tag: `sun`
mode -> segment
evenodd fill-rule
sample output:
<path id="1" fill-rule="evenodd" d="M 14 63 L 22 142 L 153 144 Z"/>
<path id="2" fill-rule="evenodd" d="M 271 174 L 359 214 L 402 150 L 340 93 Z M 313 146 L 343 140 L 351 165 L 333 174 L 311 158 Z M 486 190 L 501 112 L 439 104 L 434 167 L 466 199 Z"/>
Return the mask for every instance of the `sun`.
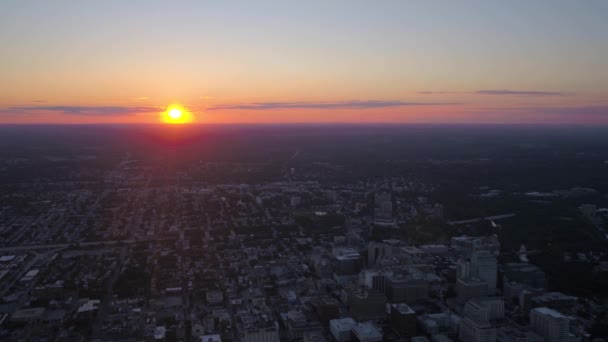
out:
<path id="1" fill-rule="evenodd" d="M 173 105 L 168 106 L 167 111 L 163 112 L 161 118 L 162 122 L 172 124 L 182 124 L 189 123 L 193 122 L 193 115 L 187 109 L 180 105 L 176 104 L 171 104 Z"/>
<path id="2" fill-rule="evenodd" d="M 174 108 L 170 110 L 168 114 L 171 119 L 176 121 L 181 119 L 183 116 L 183 111 L 177 108 Z"/>

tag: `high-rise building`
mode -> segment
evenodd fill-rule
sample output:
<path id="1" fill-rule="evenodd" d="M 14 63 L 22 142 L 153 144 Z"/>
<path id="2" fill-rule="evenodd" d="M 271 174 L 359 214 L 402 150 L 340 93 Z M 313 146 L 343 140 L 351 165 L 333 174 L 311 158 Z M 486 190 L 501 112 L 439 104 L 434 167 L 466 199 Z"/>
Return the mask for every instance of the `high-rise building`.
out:
<path id="1" fill-rule="evenodd" d="M 352 318 L 348 317 L 349 318 L 335 319 L 330 321 L 330 331 L 333 337 L 336 341 L 341 342 L 351 341 L 351 332 L 352 328 L 357 324 Z"/>
<path id="2" fill-rule="evenodd" d="M 470 299 L 480 297 L 484 297 L 488 296 L 488 286 L 486 282 L 476 279 L 458 279 L 456 283 L 456 291 L 458 295 L 459 300 L 463 303 Z"/>
<path id="3" fill-rule="evenodd" d="M 351 292 L 348 297 L 348 303 L 349 309 L 354 318 L 358 320 L 378 320 L 386 318 L 386 298 L 384 294 L 372 290 L 362 289 L 358 289 Z"/>
<path id="4" fill-rule="evenodd" d="M 385 244 L 378 242 L 373 241 L 368 244 L 368 267 L 371 267 L 375 265 L 377 261 L 381 259 L 385 256 L 386 252 Z"/>
<path id="5" fill-rule="evenodd" d="M 356 341 L 363 342 L 381 342 L 383 339 L 382 331 L 372 324 L 368 322 L 363 323 L 359 323 L 355 325 L 352 329 L 352 334 Z"/>
<path id="6" fill-rule="evenodd" d="M 303 335 L 302 341 L 305 342 L 327 342 L 322 332 L 312 331 L 314 332 L 305 332 Z"/>
<path id="7" fill-rule="evenodd" d="M 360 277 L 360 285 L 366 286 L 367 288 L 372 289 L 378 292 L 385 293 L 386 288 L 386 284 L 387 278 L 392 277 L 392 272 L 386 271 L 363 270 L 360 274 L 359 279 Z"/>
<path id="8" fill-rule="evenodd" d="M 480 298 L 474 298 L 469 300 L 466 304 L 464 308 L 464 316 L 471 319 L 491 321 L 500 320 L 504 318 L 504 302 L 502 298 L 492 297 Z"/>
<path id="9" fill-rule="evenodd" d="M 570 333 L 569 328 L 570 323 L 568 318 L 559 312 L 545 307 L 541 307 L 530 310 L 530 324 L 533 330 L 543 337 L 546 342 L 567 342 L 574 341 L 575 337 Z"/>
<path id="10" fill-rule="evenodd" d="M 570 296 L 559 292 L 547 292 L 534 296 L 529 297 L 529 300 L 524 302 L 525 307 L 548 307 L 557 310 L 568 309 L 574 306 L 578 300 L 578 298 L 574 296 Z"/>
<path id="11" fill-rule="evenodd" d="M 417 279 L 410 276 L 393 275 L 387 279 L 386 288 L 386 295 L 390 302 L 398 303 L 403 302 L 410 303 L 422 300 L 428 298 L 429 288 L 429 283 L 423 279 Z"/>
<path id="12" fill-rule="evenodd" d="M 471 257 L 471 277 L 479 279 L 485 282 L 488 286 L 488 292 L 490 295 L 494 295 L 496 291 L 497 283 L 497 263 L 496 256 L 488 251 L 475 251 Z"/>
<path id="13" fill-rule="evenodd" d="M 384 225 L 395 225 L 395 220 L 393 214 L 393 208 L 392 197 L 390 193 L 381 193 L 375 195 L 374 222 L 375 224 Z"/>
<path id="14" fill-rule="evenodd" d="M 325 325 L 331 320 L 339 318 L 340 314 L 339 309 L 339 304 L 338 300 L 333 297 L 329 296 L 321 296 L 310 301 L 315 310 L 321 322 Z"/>
<path id="15" fill-rule="evenodd" d="M 459 337 L 461 341 L 466 342 L 495 342 L 497 334 L 496 329 L 489 322 L 482 320 L 476 320 L 468 318 L 465 318 L 460 321 Z"/>
<path id="16" fill-rule="evenodd" d="M 403 251 L 401 249 L 403 245 L 400 240 L 384 240 L 381 242 L 373 241 L 368 244 L 368 259 L 367 261 L 368 267 L 372 267 L 376 265 L 380 260 L 401 256 Z"/>
<path id="17" fill-rule="evenodd" d="M 547 284 L 545 273 L 539 267 L 526 263 L 508 263 L 503 266 L 503 283 L 508 283 L 513 282 L 525 284 L 533 288 L 546 288 Z"/>
<path id="18" fill-rule="evenodd" d="M 407 305 L 402 303 L 400 304 L 392 304 L 390 310 L 390 324 L 393 329 L 402 337 L 411 337 L 416 335 L 416 313 Z"/>
<path id="19" fill-rule="evenodd" d="M 309 315 L 307 315 L 303 312 L 298 310 L 292 310 L 280 314 L 280 318 L 285 329 L 286 334 L 290 340 L 301 340 L 305 332 L 322 332 L 321 323 L 317 320 Z"/>
<path id="20" fill-rule="evenodd" d="M 442 333 L 456 333 L 458 330 L 459 323 L 461 319 L 459 316 L 455 315 L 448 311 L 449 312 L 443 312 L 431 314 L 427 314 L 423 315 L 417 317 L 418 325 L 424 332 L 430 335 L 434 335 Z"/>
<path id="21" fill-rule="evenodd" d="M 457 279 L 469 279 L 471 276 L 470 262 L 463 260 L 459 260 L 461 261 L 456 262 L 456 271 Z"/>
<path id="22" fill-rule="evenodd" d="M 452 247 L 457 251 L 461 252 L 465 257 L 470 257 L 476 251 L 487 251 L 495 255 L 499 254 L 500 248 L 500 244 L 497 237 L 493 235 L 494 236 L 475 237 L 463 236 L 457 237 L 453 237 L 451 240 Z"/>
<path id="23" fill-rule="evenodd" d="M 335 259 L 335 268 L 336 274 L 343 275 L 356 275 L 360 271 L 362 266 L 361 257 L 359 253 L 355 249 L 351 248 L 336 248 L 333 252 Z"/>
<path id="24" fill-rule="evenodd" d="M 506 324 L 497 328 L 497 342 L 544 342 L 544 339 L 539 335 L 528 328 L 519 326 Z"/>

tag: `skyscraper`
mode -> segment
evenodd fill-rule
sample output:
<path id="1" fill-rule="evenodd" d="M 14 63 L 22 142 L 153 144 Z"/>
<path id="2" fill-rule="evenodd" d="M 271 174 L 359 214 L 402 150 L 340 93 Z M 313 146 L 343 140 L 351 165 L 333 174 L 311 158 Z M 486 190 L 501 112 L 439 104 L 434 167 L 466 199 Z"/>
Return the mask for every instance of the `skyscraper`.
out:
<path id="1" fill-rule="evenodd" d="M 468 342 L 492 342 L 496 341 L 496 329 L 486 321 L 482 320 L 476 320 L 468 318 L 464 318 L 460 323 L 459 337 L 461 341 Z"/>
<path id="2" fill-rule="evenodd" d="M 501 298 L 495 297 L 487 297 L 485 298 L 476 298 L 470 299 L 467 303 L 464 308 L 464 315 L 469 318 L 481 320 L 492 321 L 503 319 L 505 315 L 504 308 L 504 302 Z"/>
<path id="3" fill-rule="evenodd" d="M 471 257 L 471 277 L 479 279 L 487 283 L 488 287 L 488 293 L 491 295 L 495 294 L 496 290 L 497 282 L 497 260 L 495 256 L 491 253 L 487 251 L 475 251 Z"/>
<path id="4" fill-rule="evenodd" d="M 559 312 L 545 307 L 541 307 L 530 310 L 530 324 L 535 332 L 544 337 L 545 341 L 558 342 L 566 342 L 574 340 L 574 336 L 571 335 L 569 331 L 569 319 Z"/>

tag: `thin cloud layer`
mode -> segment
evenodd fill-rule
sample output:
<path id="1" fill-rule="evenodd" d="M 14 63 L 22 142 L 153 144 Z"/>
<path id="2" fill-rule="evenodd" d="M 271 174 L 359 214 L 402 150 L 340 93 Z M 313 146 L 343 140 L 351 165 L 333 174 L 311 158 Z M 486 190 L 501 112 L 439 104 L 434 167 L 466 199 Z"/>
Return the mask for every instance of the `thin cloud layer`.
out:
<path id="1" fill-rule="evenodd" d="M 392 107 L 415 106 L 451 105 L 456 103 L 436 103 L 416 102 L 394 101 L 378 101 L 370 100 L 368 101 L 353 101 L 331 102 L 261 102 L 241 104 L 220 105 L 208 108 L 206 110 L 270 110 L 293 109 L 325 109 L 329 110 L 334 109 L 367 109 Z"/>
<path id="2" fill-rule="evenodd" d="M 511 90 L 503 89 L 501 90 L 479 90 L 470 92 L 444 91 L 418 91 L 417 94 L 427 95 L 440 94 L 471 94 L 484 95 L 507 96 L 527 96 L 531 97 L 542 96 L 563 96 L 567 95 L 566 93 L 549 91 L 535 91 L 515 90 Z"/>
<path id="3" fill-rule="evenodd" d="M 157 107 L 153 107 L 139 106 L 135 107 L 115 106 L 26 106 L 22 107 L 14 107 L 8 108 L 3 112 L 27 112 L 27 113 L 44 111 L 57 112 L 64 114 L 71 115 L 94 116 L 103 116 L 112 115 L 117 116 L 141 113 L 156 113 L 162 110 Z"/>
<path id="4" fill-rule="evenodd" d="M 542 91 L 529 91 L 507 90 L 480 90 L 475 92 L 476 94 L 487 95 L 504 95 L 527 96 L 562 96 L 566 94 L 560 92 Z"/>
<path id="5" fill-rule="evenodd" d="M 596 106 L 587 106 L 565 107 L 534 107 L 518 108 L 514 108 L 514 110 L 519 111 L 524 111 L 530 113 L 536 113 L 553 115 L 560 116 L 578 116 L 601 117 L 608 116 L 608 105 L 598 105 Z"/>

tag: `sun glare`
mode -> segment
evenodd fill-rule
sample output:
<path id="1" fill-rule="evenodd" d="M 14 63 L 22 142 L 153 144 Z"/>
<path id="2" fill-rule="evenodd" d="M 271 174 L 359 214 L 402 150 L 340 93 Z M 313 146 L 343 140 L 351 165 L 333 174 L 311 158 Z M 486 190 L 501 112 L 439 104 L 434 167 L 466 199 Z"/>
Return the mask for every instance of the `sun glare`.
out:
<path id="1" fill-rule="evenodd" d="M 173 124 L 180 124 L 189 123 L 193 122 L 193 116 L 188 110 L 183 107 L 179 105 L 174 104 L 169 106 L 166 111 L 162 113 L 162 121 L 166 123 Z"/>

